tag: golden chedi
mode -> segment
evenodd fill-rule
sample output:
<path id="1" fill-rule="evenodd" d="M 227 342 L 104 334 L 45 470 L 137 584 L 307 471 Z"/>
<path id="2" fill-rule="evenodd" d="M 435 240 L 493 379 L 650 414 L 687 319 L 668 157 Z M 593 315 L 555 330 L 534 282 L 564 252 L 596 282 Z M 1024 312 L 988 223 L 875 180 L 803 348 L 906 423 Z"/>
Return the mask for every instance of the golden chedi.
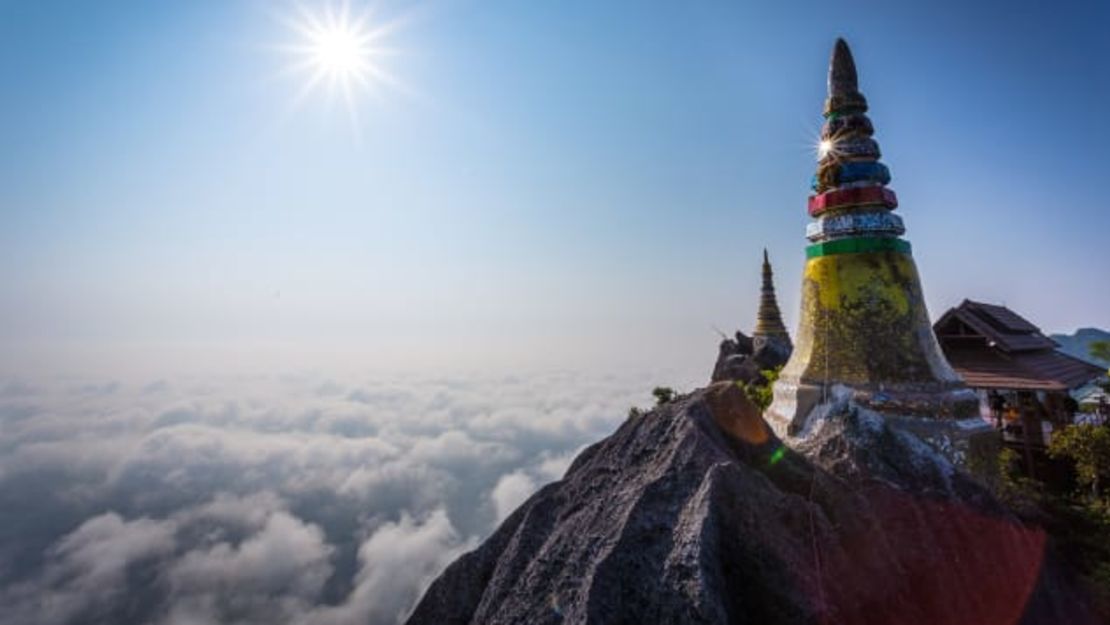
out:
<path id="1" fill-rule="evenodd" d="M 837 398 L 888 417 L 915 423 L 940 420 L 963 423 L 952 431 L 973 430 L 979 426 L 968 418 L 978 415 L 978 401 L 946 361 L 932 330 L 918 274 L 901 217 L 892 212 L 897 206 L 896 195 L 887 186 L 891 177 L 874 138 L 866 100 L 858 89 L 855 65 L 846 42 L 837 40 L 831 60 L 818 166 L 808 212 L 815 219 L 807 228 L 808 247 L 803 279 L 800 322 L 794 349 L 774 389 L 774 400 L 765 417 L 780 437 L 803 435 L 810 417 L 825 413 L 814 409 Z"/>

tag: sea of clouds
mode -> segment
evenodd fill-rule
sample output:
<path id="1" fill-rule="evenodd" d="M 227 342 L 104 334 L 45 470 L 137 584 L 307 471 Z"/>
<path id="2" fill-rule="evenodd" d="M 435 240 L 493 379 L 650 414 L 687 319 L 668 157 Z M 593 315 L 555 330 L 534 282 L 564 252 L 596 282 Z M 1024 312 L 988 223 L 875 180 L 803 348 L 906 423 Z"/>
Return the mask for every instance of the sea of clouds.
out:
<path id="1" fill-rule="evenodd" d="M 606 375 L 556 372 L 499 376 L 417 374 L 343 379 L 316 374 L 192 376 L 136 382 L 73 378 L 0 378 L 0 625 L 109 623 L 194 624 L 392 624 L 402 621 L 432 579 L 456 557 L 475 546 L 542 484 L 558 479 L 580 449 L 614 431 L 633 405 L 649 405 L 651 386 L 669 381 L 666 373 Z"/>

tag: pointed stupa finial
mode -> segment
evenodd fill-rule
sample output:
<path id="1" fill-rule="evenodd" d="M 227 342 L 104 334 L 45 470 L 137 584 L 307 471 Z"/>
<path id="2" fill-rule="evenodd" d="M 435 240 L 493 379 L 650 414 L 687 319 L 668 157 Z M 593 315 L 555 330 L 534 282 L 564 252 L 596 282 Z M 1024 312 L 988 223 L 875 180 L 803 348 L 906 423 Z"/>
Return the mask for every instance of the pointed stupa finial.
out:
<path id="1" fill-rule="evenodd" d="M 762 278 L 762 293 L 769 293 L 773 296 L 774 292 L 773 277 L 773 271 L 769 261 L 769 256 L 765 247 L 763 251 Z M 777 310 L 777 303 L 775 307 Z"/>
<path id="2" fill-rule="evenodd" d="M 789 344 L 789 335 L 783 322 L 774 291 L 772 267 L 769 262 L 769 257 L 765 247 L 763 251 L 762 282 L 760 304 L 757 313 L 757 322 L 752 337 L 781 337 Z"/>
<path id="3" fill-rule="evenodd" d="M 830 61 L 828 76 L 828 97 L 825 104 L 825 115 L 827 116 L 835 112 L 844 112 L 849 111 L 862 112 L 867 110 L 867 101 L 859 91 L 856 67 L 849 46 L 843 38 L 838 38 L 835 43 Z"/>
<path id="4" fill-rule="evenodd" d="M 835 44 L 830 63 L 828 79 L 828 91 L 829 95 L 849 93 L 858 91 L 858 82 L 856 69 L 850 49 L 843 38 L 838 38 Z"/>

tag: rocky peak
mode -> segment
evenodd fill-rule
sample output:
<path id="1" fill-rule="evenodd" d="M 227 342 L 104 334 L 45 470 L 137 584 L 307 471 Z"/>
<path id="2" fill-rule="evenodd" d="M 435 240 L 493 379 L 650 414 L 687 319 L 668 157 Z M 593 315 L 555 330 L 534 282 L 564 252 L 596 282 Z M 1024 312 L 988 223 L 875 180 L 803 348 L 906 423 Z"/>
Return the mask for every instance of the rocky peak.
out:
<path id="1" fill-rule="evenodd" d="M 858 625 L 881 624 L 1094 623 L 1083 596 L 1060 570 L 1041 530 L 1024 526 L 980 486 L 912 434 L 898 429 L 849 401 L 835 402 L 794 450 L 781 445 L 737 384 L 722 382 L 627 420 L 614 434 L 582 452 L 561 480 L 543 488 L 512 514 L 482 546 L 458 559 L 433 583 L 408 620 L 408 624 L 715 623 Z"/>

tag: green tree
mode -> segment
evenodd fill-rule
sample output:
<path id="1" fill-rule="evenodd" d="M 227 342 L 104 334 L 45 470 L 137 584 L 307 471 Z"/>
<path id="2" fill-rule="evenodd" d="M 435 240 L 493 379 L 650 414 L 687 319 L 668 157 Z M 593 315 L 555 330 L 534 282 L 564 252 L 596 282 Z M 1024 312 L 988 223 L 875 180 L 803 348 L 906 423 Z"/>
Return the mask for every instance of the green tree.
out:
<path id="1" fill-rule="evenodd" d="M 1074 463 L 1078 480 L 1081 486 L 1089 487 L 1094 498 L 1101 498 L 1101 485 L 1105 479 L 1110 478 L 1110 428 L 1101 425 L 1089 424 L 1075 424 L 1053 434 L 1048 450 L 1050 456 L 1054 458 L 1066 458 Z"/>
<path id="2" fill-rule="evenodd" d="M 750 400 L 763 412 L 769 407 L 773 400 L 773 385 L 781 373 L 782 367 L 780 366 L 773 369 L 766 370 L 762 370 L 761 375 L 764 381 L 748 384 L 739 381 L 738 383 Z"/>
<path id="3" fill-rule="evenodd" d="M 657 405 L 662 405 L 675 399 L 676 393 L 671 387 L 655 387 L 651 393 L 655 397 Z"/>
<path id="4" fill-rule="evenodd" d="M 1091 357 L 1105 363 L 1110 363 L 1110 341 L 1095 341 L 1089 344 L 1089 353 Z"/>

